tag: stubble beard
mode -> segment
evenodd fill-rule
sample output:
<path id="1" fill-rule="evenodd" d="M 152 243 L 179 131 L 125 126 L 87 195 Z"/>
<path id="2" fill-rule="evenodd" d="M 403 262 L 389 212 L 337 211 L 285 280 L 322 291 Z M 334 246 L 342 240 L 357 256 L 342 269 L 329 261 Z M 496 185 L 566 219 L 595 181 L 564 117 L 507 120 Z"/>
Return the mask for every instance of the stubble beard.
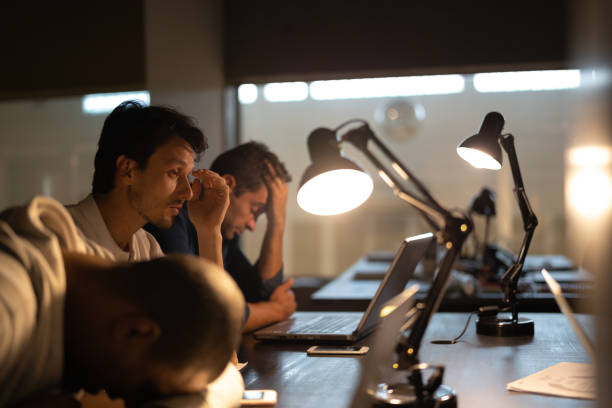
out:
<path id="1" fill-rule="evenodd" d="M 128 192 L 131 205 L 136 211 L 139 216 L 145 220 L 145 224 L 149 223 L 161 229 L 169 229 L 173 224 L 176 215 L 172 215 L 166 218 L 164 212 L 169 209 L 170 204 L 177 204 L 180 202 L 174 201 L 168 204 L 162 211 L 162 214 L 156 218 L 149 213 L 155 208 L 146 208 L 142 203 L 142 195 L 132 189 L 131 188 Z"/>

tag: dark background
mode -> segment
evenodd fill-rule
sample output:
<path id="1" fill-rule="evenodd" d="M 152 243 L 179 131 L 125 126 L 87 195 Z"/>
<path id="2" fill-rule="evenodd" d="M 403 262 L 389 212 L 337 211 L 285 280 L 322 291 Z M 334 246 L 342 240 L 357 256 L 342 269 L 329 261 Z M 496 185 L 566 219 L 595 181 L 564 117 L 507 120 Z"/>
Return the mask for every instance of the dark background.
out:
<path id="1" fill-rule="evenodd" d="M 472 72 L 476 71 L 551 68 L 568 68 L 569 2 L 552 0 L 503 2 L 495 1 L 443 1 L 421 2 L 406 0 L 329 0 L 325 1 L 227 0 L 223 3 L 222 24 L 224 28 L 224 74 L 227 83 L 258 82 L 283 79 L 298 80 L 344 77 L 348 74 L 366 76 Z M 143 0 L 111 0 L 102 2 L 81 2 L 77 1 L 4 3 L 0 15 L 0 48 L 2 52 L 0 67 L 0 99 L 77 95 L 86 93 L 146 89 L 144 14 Z"/>

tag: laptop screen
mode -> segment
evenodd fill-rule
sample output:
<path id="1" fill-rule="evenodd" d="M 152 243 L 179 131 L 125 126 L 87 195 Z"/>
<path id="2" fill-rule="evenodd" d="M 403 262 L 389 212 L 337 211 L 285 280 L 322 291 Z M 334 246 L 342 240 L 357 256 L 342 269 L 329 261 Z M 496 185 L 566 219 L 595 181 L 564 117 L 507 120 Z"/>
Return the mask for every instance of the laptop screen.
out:
<path id="1" fill-rule="evenodd" d="M 402 243 L 374 297 L 368 306 L 358 326 L 357 331 L 361 333 L 366 333 L 375 328 L 380 320 L 380 311 L 386 302 L 404 289 L 406 285 L 411 278 L 418 263 L 424 257 L 427 250 L 431 245 L 435 245 L 435 236 L 431 233 L 424 234 L 406 238 Z"/>
<path id="2" fill-rule="evenodd" d="M 561 311 L 569 322 L 576 334 L 591 357 L 592 361 L 596 361 L 595 349 L 593 343 L 592 343 L 582 327 L 576 319 L 572 310 L 569 304 L 563 295 L 561 287 L 559 284 L 546 269 L 542 269 L 541 273 L 544 277 L 546 282 L 550 289 Z"/>

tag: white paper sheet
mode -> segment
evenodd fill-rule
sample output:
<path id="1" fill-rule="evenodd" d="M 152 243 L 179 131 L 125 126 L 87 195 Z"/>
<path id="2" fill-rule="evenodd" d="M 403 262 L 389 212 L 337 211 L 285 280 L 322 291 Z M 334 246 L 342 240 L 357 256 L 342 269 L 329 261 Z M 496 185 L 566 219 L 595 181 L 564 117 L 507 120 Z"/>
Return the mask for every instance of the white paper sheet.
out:
<path id="1" fill-rule="evenodd" d="M 596 399 L 596 385 L 595 370 L 592 364 L 565 362 L 561 362 L 536 373 L 507 384 L 507 390 L 534 393 L 563 397 L 587 399 Z"/>

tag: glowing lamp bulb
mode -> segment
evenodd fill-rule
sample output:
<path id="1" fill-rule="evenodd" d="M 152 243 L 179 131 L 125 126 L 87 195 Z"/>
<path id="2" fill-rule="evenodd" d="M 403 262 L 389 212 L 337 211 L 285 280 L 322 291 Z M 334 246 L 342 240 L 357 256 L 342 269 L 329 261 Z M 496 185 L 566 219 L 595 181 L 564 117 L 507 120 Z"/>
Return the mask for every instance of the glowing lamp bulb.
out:
<path id="1" fill-rule="evenodd" d="M 479 150 L 471 148 L 463 147 L 458 147 L 457 150 L 458 155 L 473 166 L 477 168 L 483 168 L 487 169 L 498 170 L 501 168 L 501 164 L 491 156 Z"/>
<path id="2" fill-rule="evenodd" d="M 343 213 L 351 210 L 357 207 L 366 201 L 372 193 L 373 187 L 373 182 L 369 175 L 361 171 L 350 169 L 339 169 L 320 174 L 312 178 L 302 185 L 297 195 L 297 200 L 298 204 L 303 210 L 316 215 L 334 215 Z"/>

